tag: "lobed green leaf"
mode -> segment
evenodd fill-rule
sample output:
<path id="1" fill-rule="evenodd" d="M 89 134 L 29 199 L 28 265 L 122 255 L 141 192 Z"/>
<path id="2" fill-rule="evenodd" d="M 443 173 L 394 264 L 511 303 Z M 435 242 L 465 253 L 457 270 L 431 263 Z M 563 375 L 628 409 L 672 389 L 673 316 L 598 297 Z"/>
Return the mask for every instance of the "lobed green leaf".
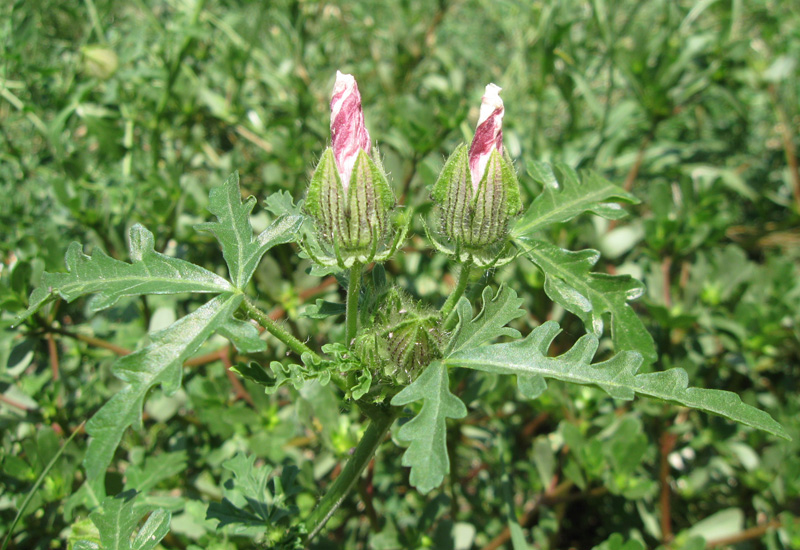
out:
<path id="1" fill-rule="evenodd" d="M 520 334 L 517 330 L 506 326 L 509 322 L 524 315 L 524 310 L 519 309 L 523 302 L 517 295 L 515 291 L 502 285 L 495 293 L 489 286 L 484 289 L 482 295 L 483 308 L 473 319 L 473 311 L 469 300 L 465 297 L 461 298 L 456 307 L 459 322 L 445 351 L 445 355 L 464 349 L 470 349 L 481 345 L 497 337 L 504 336 L 519 338 Z"/>
<path id="2" fill-rule="evenodd" d="M 110 399 L 86 424 L 86 431 L 91 437 L 84 461 L 87 473 L 87 480 L 96 494 L 104 494 L 105 472 L 126 428 L 134 424 L 141 424 L 141 413 L 146 395 L 155 385 L 161 385 L 166 394 L 173 394 L 181 385 L 183 363 L 198 351 L 200 347 L 214 332 L 219 331 L 233 337 L 233 343 L 243 351 L 257 351 L 255 341 L 261 342 L 263 351 L 265 342 L 258 340 L 257 328 L 232 318 L 244 297 L 240 294 L 227 294 L 216 297 L 192 313 L 180 319 L 168 328 L 153 334 L 151 344 L 135 353 L 120 358 L 113 366 L 114 374 L 128 384 Z"/>
<path id="3" fill-rule="evenodd" d="M 572 252 L 543 241 L 521 238 L 518 241 L 527 257 L 545 273 L 545 292 L 554 301 L 581 318 L 587 330 L 600 337 L 604 329 L 603 314 L 609 314 L 612 340 L 616 351 L 633 350 L 639 351 L 648 364 L 655 362 L 657 358 L 654 341 L 639 317 L 628 303 L 642 295 L 645 289 L 640 282 L 628 275 L 610 275 L 590 271 L 599 258 L 599 252 L 592 250 Z"/>
<path id="4" fill-rule="evenodd" d="M 108 497 L 103 500 L 100 508 L 92 512 L 89 517 L 98 529 L 100 539 L 99 544 L 94 540 L 85 539 L 76 541 L 74 548 L 85 550 L 153 550 L 168 533 L 171 519 L 171 513 L 163 509 L 150 510 L 136 505 L 137 492 L 133 491 L 127 491 L 114 497 Z M 139 528 L 139 523 L 148 512 L 148 517 L 144 524 Z"/>
<path id="5" fill-rule="evenodd" d="M 555 163 L 555 169 L 562 176 L 558 179 L 553 169 L 549 164 L 542 162 L 534 162 L 529 169 L 529 174 L 544 188 L 517 222 L 511 231 L 512 238 L 531 237 L 537 232 L 553 224 L 568 221 L 582 213 L 588 211 L 609 219 L 618 219 L 626 215 L 625 211 L 613 200 L 636 204 L 640 202 L 636 197 L 593 172 L 587 172 L 581 181 L 573 169 L 563 163 Z"/>
<path id="6" fill-rule="evenodd" d="M 220 503 L 210 503 L 207 512 L 207 519 L 215 519 L 219 521 L 217 528 L 233 525 L 239 531 L 249 528 L 257 528 L 257 532 L 263 533 L 266 527 L 277 527 L 281 522 L 297 514 L 299 509 L 291 501 L 301 491 L 295 481 L 298 471 L 293 467 L 285 467 L 279 475 L 273 475 L 272 467 L 266 464 L 255 467 L 255 455 L 247 456 L 241 453 L 237 454 L 223 463 L 223 467 L 233 473 L 233 479 L 224 486 L 224 497 Z"/>
<path id="7" fill-rule="evenodd" d="M 210 193 L 209 211 L 217 217 L 218 221 L 198 224 L 195 229 L 211 232 L 220 243 L 233 285 L 240 290 L 247 285 L 263 255 L 271 248 L 276 245 L 295 241 L 298 237 L 298 232 L 303 222 L 303 217 L 298 215 L 284 215 L 275 220 L 270 226 L 257 236 L 254 236 L 249 217 L 257 201 L 253 195 L 242 203 L 238 172 L 234 172 L 221 186 L 213 188 Z M 284 200 L 275 203 L 275 208 L 285 204 Z"/>
<path id="8" fill-rule="evenodd" d="M 580 338 L 570 350 L 557 357 L 548 357 L 547 352 L 552 341 L 560 330 L 557 323 L 550 321 L 534 329 L 525 339 L 509 343 L 488 345 L 455 353 L 442 360 L 445 365 L 457 366 L 501 374 L 510 374 L 540 380 L 539 386 L 544 389 L 544 379 L 550 378 L 572 383 L 597 386 L 615 398 L 629 400 L 638 394 L 712 413 L 783 438 L 789 439 L 787 433 L 769 414 L 743 403 L 737 394 L 726 391 L 688 387 L 688 376 L 684 370 L 677 368 L 655 373 L 636 374 L 642 363 L 641 354 L 631 351 L 624 351 L 601 363 L 590 363 L 599 345 L 595 335 L 587 334 Z"/>
<path id="9" fill-rule="evenodd" d="M 89 305 L 93 312 L 113 306 L 121 297 L 150 294 L 201 293 L 220 293 L 234 291 L 233 286 L 223 278 L 201 267 L 180 259 L 167 256 L 155 251 L 153 234 L 141 225 L 137 224 L 130 228 L 129 235 L 130 257 L 132 262 L 128 263 L 112 258 L 99 249 L 95 249 L 90 257 L 84 254 L 80 243 L 72 242 L 66 254 L 67 273 L 44 273 L 40 286 L 31 295 L 28 309 L 19 316 L 17 323 L 25 320 L 37 311 L 46 303 L 59 296 L 69 302 L 86 295 L 95 294 Z"/>
<path id="10" fill-rule="evenodd" d="M 422 408 L 415 418 L 401 426 L 397 433 L 397 437 L 410 443 L 402 458 L 402 466 L 411 467 L 410 483 L 424 494 L 441 484 L 450 467 L 446 444 L 446 418 L 463 418 L 467 413 L 464 403 L 449 390 L 449 380 L 446 366 L 440 360 L 430 364 L 413 383 L 407 386 L 390 401 L 393 406 L 401 406 L 418 401 L 423 401 Z"/>

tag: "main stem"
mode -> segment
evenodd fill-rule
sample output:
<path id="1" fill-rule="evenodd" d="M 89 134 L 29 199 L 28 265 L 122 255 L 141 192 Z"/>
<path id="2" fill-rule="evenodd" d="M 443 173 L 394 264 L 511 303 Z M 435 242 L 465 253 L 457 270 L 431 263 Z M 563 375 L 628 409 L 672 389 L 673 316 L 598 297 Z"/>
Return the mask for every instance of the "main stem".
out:
<path id="1" fill-rule="evenodd" d="M 458 301 L 465 292 L 469 279 L 469 277 L 472 266 L 471 262 L 462 264 L 457 286 L 444 303 L 440 311 L 443 320 L 447 318 L 453 310 Z"/>
<path id="2" fill-rule="evenodd" d="M 358 318 L 358 305 L 360 290 L 363 268 L 363 264 L 356 262 L 350 269 L 347 293 L 346 310 L 346 332 L 345 345 L 349 347 L 352 343 L 357 334 Z"/>
<path id="3" fill-rule="evenodd" d="M 384 411 L 379 415 L 373 415 L 371 420 L 362 438 L 356 447 L 350 459 L 304 524 L 309 534 L 307 540 L 311 540 L 322 530 L 326 523 L 330 519 L 352 489 L 371 460 L 395 419 L 400 409 L 393 408 L 389 411 Z"/>

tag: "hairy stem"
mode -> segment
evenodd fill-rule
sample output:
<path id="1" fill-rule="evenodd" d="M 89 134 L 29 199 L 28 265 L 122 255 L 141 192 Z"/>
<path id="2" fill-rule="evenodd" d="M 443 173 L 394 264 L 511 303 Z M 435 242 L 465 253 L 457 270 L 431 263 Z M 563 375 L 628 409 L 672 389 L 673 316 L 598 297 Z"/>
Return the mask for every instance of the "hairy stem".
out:
<path id="1" fill-rule="evenodd" d="M 395 419 L 400 409 L 393 408 L 388 411 L 384 410 L 380 415 L 374 414 L 362 438 L 356 447 L 350 459 L 346 464 L 339 476 L 335 480 L 304 524 L 309 532 L 307 542 L 314 538 L 323 528 L 353 488 L 362 473 L 373 457 Z"/>
<path id="2" fill-rule="evenodd" d="M 440 311 L 442 319 L 446 319 L 453 310 L 458 301 L 464 293 L 469 280 L 472 264 L 468 262 L 462 265 L 457 285 L 453 291 L 442 306 Z"/>
<path id="3" fill-rule="evenodd" d="M 304 353 L 309 353 L 315 361 L 321 360 L 319 355 L 289 332 L 259 308 L 250 302 L 247 297 L 243 302 L 242 307 L 249 316 L 256 321 L 266 330 L 286 345 L 300 357 Z"/>
<path id="4" fill-rule="evenodd" d="M 347 293 L 346 308 L 346 332 L 345 345 L 350 346 L 357 333 L 358 317 L 358 305 L 363 269 L 363 264 L 355 263 L 350 269 Z"/>

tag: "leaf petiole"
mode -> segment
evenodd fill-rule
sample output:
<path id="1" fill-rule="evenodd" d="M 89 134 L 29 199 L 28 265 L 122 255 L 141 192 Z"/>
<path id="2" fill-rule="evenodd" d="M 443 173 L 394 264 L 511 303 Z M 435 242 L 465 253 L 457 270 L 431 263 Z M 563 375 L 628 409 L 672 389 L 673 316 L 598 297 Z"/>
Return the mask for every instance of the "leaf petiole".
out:
<path id="1" fill-rule="evenodd" d="M 246 296 L 241 307 L 247 314 L 252 319 L 256 321 L 266 330 L 286 345 L 299 356 L 306 354 L 310 354 L 314 361 L 321 361 L 320 356 L 309 347 L 298 339 L 251 302 Z"/>

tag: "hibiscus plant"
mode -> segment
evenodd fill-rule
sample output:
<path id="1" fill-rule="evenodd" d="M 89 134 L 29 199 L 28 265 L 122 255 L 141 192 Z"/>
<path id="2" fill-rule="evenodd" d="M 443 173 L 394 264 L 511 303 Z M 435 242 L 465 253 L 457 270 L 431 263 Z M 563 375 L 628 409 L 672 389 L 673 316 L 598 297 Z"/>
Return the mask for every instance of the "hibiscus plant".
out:
<path id="1" fill-rule="evenodd" d="M 266 197 L 264 207 L 273 221 L 256 235 L 250 221 L 257 197 L 242 198 L 237 173 L 211 191 L 208 209 L 216 219 L 195 227 L 217 239 L 228 277 L 154 249 L 154 235 L 138 223 L 129 230 L 130 263 L 114 259 L 97 249 L 88 257 L 77 242 L 66 253 L 67 273 L 46 273 L 17 322 L 23 324 L 55 302 L 89 296 L 92 312 L 113 306 L 120 298 L 150 294 L 200 293 L 211 296 L 205 304 L 150 336 L 149 342 L 116 362 L 112 371 L 123 382 L 118 391 L 84 426 L 91 439 L 84 459 L 85 483 L 76 498 L 99 510 L 91 516 L 103 537 L 114 514 L 138 521 L 143 514 L 125 500 L 107 494 L 106 473 L 126 432 L 142 424 L 142 410 L 150 391 L 159 385 L 167 395 L 180 389 L 184 365 L 214 333 L 229 339 L 239 354 L 229 370 L 270 392 L 316 384 L 333 386 L 343 406 L 356 406 L 370 422 L 339 473 L 307 518 L 298 515 L 292 469 L 256 465 L 253 456 L 238 454 L 223 465 L 234 474 L 222 501 L 210 504 L 207 515 L 222 527 L 257 530 L 274 547 L 301 547 L 317 536 L 359 479 L 380 446 L 398 443 L 407 448 L 401 458 L 411 484 L 422 494 L 438 488 L 450 471 L 446 425 L 467 415 L 469 409 L 449 382 L 454 368 L 516 377 L 518 393 L 531 401 L 546 392 L 548 379 L 600 388 L 616 400 L 630 400 L 638 395 L 712 413 L 783 438 L 785 430 L 767 414 L 742 402 L 737 394 L 721 390 L 689 387 L 687 373 L 679 368 L 659 370 L 654 342 L 630 303 L 643 293 L 643 285 L 631 277 L 592 272 L 600 254 L 593 250 L 568 251 L 551 242 L 545 229 L 588 212 L 614 221 L 626 215 L 621 203 L 637 203 L 636 197 L 591 172 L 580 174 L 563 164 L 529 163 L 527 172 L 542 190 L 526 207 L 515 165 L 503 143 L 504 106 L 498 85 L 486 86 L 472 143 L 455 148 L 430 191 L 433 207 L 417 212 L 398 203 L 378 150 L 367 129 L 355 77 L 338 72 L 331 100 L 331 144 L 320 156 L 303 199 L 296 202 L 285 192 Z M 307 343 L 263 310 L 249 283 L 262 259 L 272 247 L 287 242 L 309 263 L 312 276 L 336 276 L 343 289 L 344 303 L 318 302 L 313 315 L 342 318 L 341 330 Z M 555 321 L 530 323 L 517 289 L 493 283 L 493 276 L 500 267 L 524 258 L 542 270 L 547 297 L 582 320 L 586 332 L 570 347 L 551 354 L 551 345 L 561 329 Z M 393 270 L 383 267 L 396 258 L 414 231 L 417 239 L 426 239 L 433 254 L 445 255 L 456 278 L 449 295 L 424 300 L 391 281 Z M 155 509 L 142 529 L 142 549 L 167 534 L 170 513 Z M 268 346 L 263 333 L 270 334 L 290 350 L 286 358 L 261 361 Z M 97 542 L 83 541 L 74 547 L 89 548 Z"/>

